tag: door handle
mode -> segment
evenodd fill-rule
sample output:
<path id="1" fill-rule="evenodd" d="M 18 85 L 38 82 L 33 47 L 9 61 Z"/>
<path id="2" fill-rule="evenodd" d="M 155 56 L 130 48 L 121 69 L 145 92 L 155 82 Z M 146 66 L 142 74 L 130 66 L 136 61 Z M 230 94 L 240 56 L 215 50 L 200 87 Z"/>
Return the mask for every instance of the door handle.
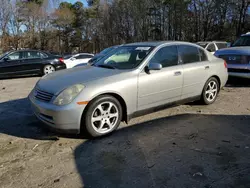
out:
<path id="1" fill-rule="evenodd" d="M 174 76 L 178 76 L 181 75 L 181 71 L 178 71 L 174 73 Z"/>
<path id="2" fill-rule="evenodd" d="M 205 66 L 205 69 L 209 69 L 210 67 L 209 66 Z"/>

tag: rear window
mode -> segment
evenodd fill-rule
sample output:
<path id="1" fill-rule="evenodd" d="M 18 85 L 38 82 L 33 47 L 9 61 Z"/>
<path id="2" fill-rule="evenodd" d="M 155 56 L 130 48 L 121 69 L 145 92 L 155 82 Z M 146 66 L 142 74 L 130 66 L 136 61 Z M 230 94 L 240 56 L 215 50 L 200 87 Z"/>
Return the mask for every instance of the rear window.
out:
<path id="1" fill-rule="evenodd" d="M 216 43 L 216 44 L 219 50 L 220 49 L 227 48 L 227 43 Z"/>
<path id="2" fill-rule="evenodd" d="M 183 64 L 187 64 L 196 62 L 200 62 L 200 54 L 197 47 L 193 46 L 185 45 L 179 45 L 178 48 L 178 50 L 180 54 L 182 61 Z"/>

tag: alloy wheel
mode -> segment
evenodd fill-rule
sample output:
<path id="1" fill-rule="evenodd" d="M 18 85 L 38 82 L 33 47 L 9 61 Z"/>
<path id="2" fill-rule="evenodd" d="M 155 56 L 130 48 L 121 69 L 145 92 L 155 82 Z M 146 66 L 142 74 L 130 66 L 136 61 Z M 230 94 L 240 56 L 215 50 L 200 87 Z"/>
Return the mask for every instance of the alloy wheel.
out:
<path id="1" fill-rule="evenodd" d="M 218 91 L 218 87 L 216 82 L 212 80 L 212 81 L 209 82 L 206 89 L 205 94 L 205 98 L 206 96 L 207 101 L 211 102 L 214 101 L 217 95 Z"/>
<path id="2" fill-rule="evenodd" d="M 118 108 L 115 103 L 108 101 L 110 102 L 104 102 L 98 105 L 94 110 L 91 117 L 91 123 L 94 130 L 99 133 L 102 134 L 112 131 L 112 130 L 115 126 L 119 118 L 119 113 Z"/>
<path id="3" fill-rule="evenodd" d="M 44 68 L 44 73 L 45 75 L 48 74 L 55 72 L 55 68 L 51 65 L 46 65 Z"/>

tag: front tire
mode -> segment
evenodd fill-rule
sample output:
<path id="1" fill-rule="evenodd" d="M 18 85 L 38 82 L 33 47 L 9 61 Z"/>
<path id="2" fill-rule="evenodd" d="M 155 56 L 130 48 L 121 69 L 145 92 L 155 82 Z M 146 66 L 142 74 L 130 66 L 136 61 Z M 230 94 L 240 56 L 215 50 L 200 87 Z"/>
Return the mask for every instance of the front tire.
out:
<path id="1" fill-rule="evenodd" d="M 213 104 L 216 99 L 218 95 L 219 89 L 219 84 L 217 79 L 213 77 L 209 79 L 206 83 L 203 89 L 202 95 L 201 98 L 201 102 L 206 105 Z"/>
<path id="2" fill-rule="evenodd" d="M 91 137 L 97 137 L 109 134 L 110 133 L 117 129 L 120 124 L 122 117 L 122 109 L 121 105 L 117 99 L 111 96 L 107 95 L 103 95 L 93 100 L 89 105 L 86 110 L 87 110 L 85 114 L 84 112 L 83 119 L 83 125 L 82 130 L 87 132 Z"/>

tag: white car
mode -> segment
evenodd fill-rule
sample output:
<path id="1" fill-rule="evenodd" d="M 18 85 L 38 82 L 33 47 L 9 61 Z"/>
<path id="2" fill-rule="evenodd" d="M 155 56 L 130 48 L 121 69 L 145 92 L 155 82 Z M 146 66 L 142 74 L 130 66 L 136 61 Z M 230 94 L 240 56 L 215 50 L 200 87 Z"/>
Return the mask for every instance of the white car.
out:
<path id="1" fill-rule="evenodd" d="M 68 55 L 64 57 L 64 63 L 65 63 L 67 68 L 72 68 L 79 64 L 85 64 L 85 62 L 87 66 L 89 60 L 94 56 L 94 54 L 84 53 L 79 53 L 81 54 Z"/>
<path id="2" fill-rule="evenodd" d="M 198 42 L 197 44 L 213 54 L 218 50 L 221 49 L 226 48 L 228 47 L 228 43 L 224 41 L 213 41 L 211 42 L 206 41 L 202 42 Z"/>

